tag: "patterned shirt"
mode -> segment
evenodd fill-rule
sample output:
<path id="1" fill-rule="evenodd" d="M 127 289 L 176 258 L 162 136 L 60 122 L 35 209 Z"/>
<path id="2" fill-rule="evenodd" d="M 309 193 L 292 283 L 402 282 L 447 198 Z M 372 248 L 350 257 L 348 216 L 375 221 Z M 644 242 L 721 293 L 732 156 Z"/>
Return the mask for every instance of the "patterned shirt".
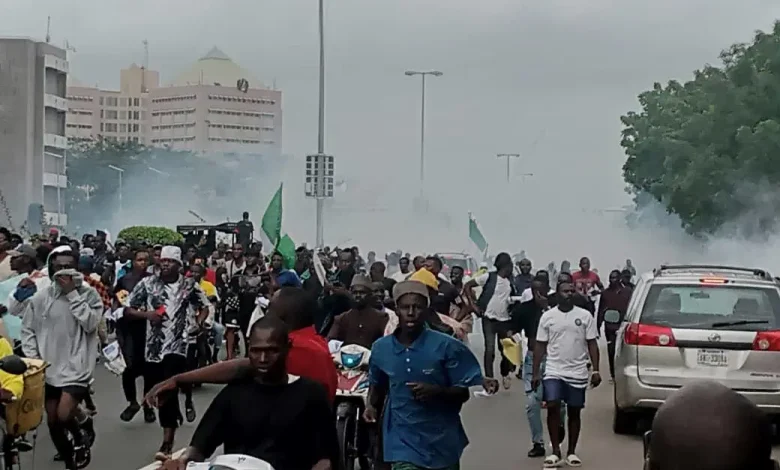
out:
<path id="1" fill-rule="evenodd" d="M 88 284 L 96 290 L 100 297 L 102 302 L 105 309 L 111 309 L 112 305 L 112 297 L 110 292 L 102 282 L 90 276 L 86 276 L 84 279 Z"/>
<path id="2" fill-rule="evenodd" d="M 209 301 L 200 287 L 193 279 L 180 276 L 176 282 L 170 284 L 163 282 L 159 275 L 145 277 L 135 287 L 130 295 L 128 303 L 130 307 L 143 310 L 159 312 L 164 320 L 156 326 L 147 321 L 146 348 L 146 361 L 160 363 L 167 354 L 186 355 L 187 341 L 187 332 L 194 322 L 200 310 L 209 306 Z"/>

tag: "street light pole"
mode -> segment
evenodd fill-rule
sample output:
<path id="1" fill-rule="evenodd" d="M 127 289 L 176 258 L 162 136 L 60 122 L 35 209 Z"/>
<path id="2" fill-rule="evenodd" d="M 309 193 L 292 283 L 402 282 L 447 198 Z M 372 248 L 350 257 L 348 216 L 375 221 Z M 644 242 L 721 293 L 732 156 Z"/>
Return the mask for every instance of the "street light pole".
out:
<path id="1" fill-rule="evenodd" d="M 318 155 L 324 155 L 325 139 L 325 65 L 324 38 L 324 0 L 319 0 L 319 99 L 318 122 Z M 323 225 L 324 199 L 321 195 L 316 198 L 316 247 L 320 248 L 324 246 L 324 229 Z"/>
<path id="2" fill-rule="evenodd" d="M 123 177 L 124 169 L 118 167 L 113 165 L 108 165 L 109 168 L 118 172 L 118 196 L 120 219 L 123 213 Z"/>
<path id="3" fill-rule="evenodd" d="M 496 158 L 506 158 L 506 179 L 508 184 L 510 182 L 511 168 L 510 164 L 511 158 L 519 158 L 522 156 L 516 153 L 499 153 Z"/>
<path id="4" fill-rule="evenodd" d="M 426 82 L 426 76 L 430 75 L 435 77 L 439 77 L 443 75 L 443 73 L 435 70 L 431 71 L 414 71 L 410 70 L 405 72 L 405 76 L 421 76 L 421 120 L 420 124 L 421 128 L 420 145 L 420 195 L 421 203 L 424 196 L 425 157 L 425 104 Z"/>

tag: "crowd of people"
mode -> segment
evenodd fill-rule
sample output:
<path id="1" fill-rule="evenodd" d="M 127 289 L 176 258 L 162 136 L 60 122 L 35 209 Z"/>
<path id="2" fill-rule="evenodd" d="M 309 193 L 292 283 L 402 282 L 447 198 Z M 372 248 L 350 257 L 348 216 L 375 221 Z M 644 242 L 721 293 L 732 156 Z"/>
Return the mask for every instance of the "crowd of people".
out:
<path id="1" fill-rule="evenodd" d="M 119 419 L 130 422 L 141 412 L 146 423 L 158 421 L 163 433 L 156 457 L 168 469 L 185 469 L 188 462 L 207 459 L 217 448 L 265 459 L 276 469 L 337 469 L 342 465 L 332 408 L 337 391 L 337 375 L 328 340 L 370 348 L 368 403 L 361 418 L 373 428 L 370 442 L 373 467 L 397 470 L 457 469 L 468 441 L 459 415 L 472 387 L 482 387 L 489 396 L 512 385 L 512 373 L 523 380 L 531 439 L 529 457 L 541 457 L 548 468 L 583 465 L 577 450 L 587 386 L 597 387 L 602 382 L 597 341 L 602 331 L 608 343 L 609 371 L 614 379 L 615 323 L 604 323 L 605 311 L 617 311 L 623 321 L 634 286 L 635 270 L 629 261 L 624 269 L 610 271 L 606 286 L 584 256 L 573 273 L 567 262 L 535 272 L 529 259 L 514 260 L 507 252 L 496 255 L 493 268 L 467 278 L 461 266 L 446 266 L 438 256 L 411 256 L 393 252 L 380 262 L 372 251 L 364 262 L 358 249 L 299 249 L 291 266 L 280 252 L 264 256 L 262 244 L 246 240 L 205 253 L 197 246 L 110 243 L 102 231 L 78 241 L 65 239 L 56 231 L 28 242 L 0 227 L 0 280 L 17 283 L 8 299 L 0 299 L 0 354 L 6 341 L 18 354 L 47 361 L 45 407 L 51 439 L 67 469 L 86 468 L 95 438 L 90 393 L 99 350 L 115 335 L 125 363 L 121 381 L 127 405 Z M 226 384 L 202 416 L 188 449 L 181 455 L 173 457 L 176 429 L 184 422 L 198 419 L 191 390 L 203 383 Z M 468 346 L 475 319 L 480 321 L 485 346 L 482 365 Z M 518 363 L 503 353 L 506 340 L 527 344 L 525 355 Z M 671 470 L 660 451 L 648 451 L 648 465 L 659 470 Z M 651 435 L 670 434 L 665 420 L 659 420 Z M 19 395 L 1 382 L 0 400 Z M 545 409 L 550 448 L 546 448 L 541 410 Z M 10 316 L 22 319 L 19 333 L 12 332 Z M 142 377 L 145 400 L 138 399 L 136 381 Z M 652 448 L 676 444 L 656 436 Z M 501 381 L 494 379 L 497 354 Z M 183 413 L 178 395 L 184 395 Z"/>

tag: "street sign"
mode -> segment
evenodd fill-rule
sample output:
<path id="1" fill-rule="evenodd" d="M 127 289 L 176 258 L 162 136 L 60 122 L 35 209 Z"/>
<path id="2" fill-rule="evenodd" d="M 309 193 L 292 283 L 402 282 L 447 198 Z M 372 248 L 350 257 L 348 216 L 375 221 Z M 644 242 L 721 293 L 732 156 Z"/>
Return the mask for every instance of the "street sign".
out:
<path id="1" fill-rule="evenodd" d="M 305 196 L 320 199 L 325 198 L 332 198 L 334 191 L 334 157 L 329 155 L 317 154 L 306 156 L 305 187 Z"/>

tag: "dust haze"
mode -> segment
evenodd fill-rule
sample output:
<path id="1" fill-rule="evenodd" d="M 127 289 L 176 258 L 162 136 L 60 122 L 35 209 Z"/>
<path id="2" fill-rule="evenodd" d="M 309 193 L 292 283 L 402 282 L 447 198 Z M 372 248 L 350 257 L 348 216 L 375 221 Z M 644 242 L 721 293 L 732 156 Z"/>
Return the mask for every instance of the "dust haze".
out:
<path id="1" fill-rule="evenodd" d="M 589 255 L 595 267 L 604 272 L 631 258 L 642 271 L 663 262 L 707 260 L 757 264 L 771 269 L 780 263 L 774 241 L 751 245 L 730 234 L 703 243 L 686 237 L 675 220 L 656 207 L 635 229 L 627 228 L 623 209 L 632 205 L 621 176 L 620 115 L 638 108 L 637 95 L 659 81 L 690 78 L 692 70 L 717 61 L 719 51 L 734 42 L 749 40 L 754 30 L 768 28 L 780 14 L 780 4 L 770 0 L 657 2 L 602 0 L 587 2 L 568 0 L 530 1 L 400 0 L 378 2 L 326 0 L 326 152 L 335 155 L 337 175 L 344 183 L 325 211 L 326 245 L 359 245 L 363 251 L 473 251 L 467 232 L 468 211 L 473 213 L 493 251 L 526 252 L 538 266 Z M 150 41 L 150 67 L 160 71 L 164 83 L 216 45 L 259 78 L 283 90 L 284 150 L 278 168 L 249 168 L 236 178 L 252 177 L 252 185 L 234 195 L 233 208 L 212 207 L 208 201 L 190 201 L 191 185 L 171 180 L 164 194 L 144 194 L 143 175 L 126 179 L 124 223 L 194 223 L 190 209 L 212 222 L 238 219 L 242 210 L 250 211 L 256 226 L 279 181 L 284 181 L 284 229 L 298 242 L 314 243 L 314 202 L 303 197 L 304 156 L 317 150 L 317 6 L 314 0 L 201 0 L 196 8 L 183 0 L 125 2 L 88 0 L 70 2 L 1 0 L 4 13 L 0 18 L 1 34 L 43 37 L 47 15 L 51 15 L 53 43 L 69 42 L 78 49 L 71 57 L 71 75 L 82 82 L 116 89 L 119 69 L 143 58 L 142 39 Z M 420 81 L 402 74 L 407 70 L 442 70 L 444 77 L 427 79 L 425 203 L 419 200 Z M 496 153 L 517 153 L 507 182 L 505 161 L 496 158 Z M 105 214 L 106 224 L 116 224 L 115 214 Z"/>

